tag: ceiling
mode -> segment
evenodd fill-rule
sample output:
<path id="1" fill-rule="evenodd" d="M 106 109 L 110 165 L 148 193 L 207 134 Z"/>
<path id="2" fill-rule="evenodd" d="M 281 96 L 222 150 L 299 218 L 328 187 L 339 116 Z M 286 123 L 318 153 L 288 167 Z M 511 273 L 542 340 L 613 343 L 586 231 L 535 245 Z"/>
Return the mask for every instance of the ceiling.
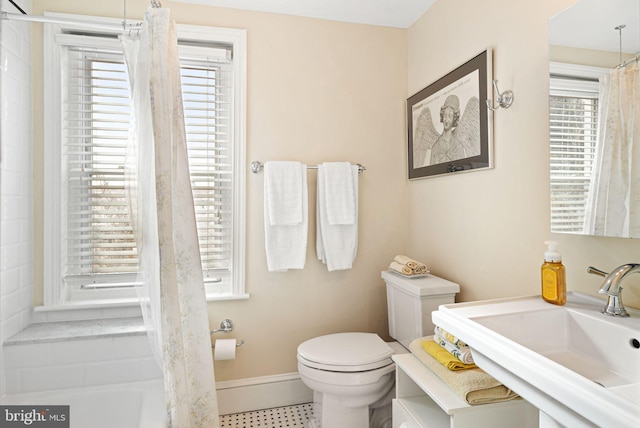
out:
<path id="1" fill-rule="evenodd" d="M 628 53 L 636 53 L 640 51 L 640 0 L 582 0 L 573 6 L 551 18 L 549 28 L 550 44 L 580 48 L 603 50 L 618 52 L 620 48 L 620 32 L 614 28 L 622 24 L 627 26 L 622 29 L 622 51 Z"/>
<path id="2" fill-rule="evenodd" d="M 177 2 L 198 4 L 277 13 L 357 23 L 403 28 L 408 28 L 437 0 L 173 0 Z"/>
<path id="3" fill-rule="evenodd" d="M 623 52 L 636 53 L 640 51 L 640 0 L 579 0 L 575 5 L 551 18 L 549 32 L 551 44 L 583 48 L 615 51 L 619 51 L 620 33 L 614 28 L 621 24 L 626 24 L 622 34 Z M 180 2 L 285 14 L 357 23 L 403 28 L 408 28 L 432 6 L 436 0 L 173 0 Z"/>

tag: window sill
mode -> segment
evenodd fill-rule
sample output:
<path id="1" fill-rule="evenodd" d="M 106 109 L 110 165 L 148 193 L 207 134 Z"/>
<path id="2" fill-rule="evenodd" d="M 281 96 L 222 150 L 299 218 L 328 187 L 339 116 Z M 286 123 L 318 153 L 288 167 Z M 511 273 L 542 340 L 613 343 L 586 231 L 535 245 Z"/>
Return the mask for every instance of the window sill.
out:
<path id="1" fill-rule="evenodd" d="M 38 313 L 39 312 L 44 313 L 62 311 L 70 311 L 90 309 L 117 308 L 123 308 L 138 307 L 139 305 L 137 299 L 104 299 L 100 300 L 89 300 L 70 302 L 59 304 L 38 306 L 34 307 L 34 312 Z"/>
<path id="2" fill-rule="evenodd" d="M 123 308 L 138 307 L 139 304 L 137 299 L 103 299 L 101 300 L 89 300 L 69 302 L 62 304 L 39 306 L 34 307 L 34 311 L 44 313 L 49 312 L 91 309 L 118 308 Z M 216 301 L 241 300 L 248 300 L 251 296 L 247 293 L 241 294 L 231 294 L 227 295 L 209 294 L 206 295 L 207 302 Z"/>
<path id="3" fill-rule="evenodd" d="M 146 329 L 142 317 L 128 317 L 126 318 L 117 318 L 98 320 L 83 320 L 56 322 L 51 322 L 33 323 L 4 342 L 4 346 L 33 344 L 107 338 L 142 335 L 146 335 Z"/>
<path id="4" fill-rule="evenodd" d="M 93 300 L 70 302 L 64 304 L 41 306 L 34 307 L 32 323 L 55 322 L 85 320 L 95 320 L 134 317 L 141 317 L 141 312 L 137 299 L 114 299 L 108 300 L 104 299 L 99 301 Z M 248 300 L 250 296 L 247 292 L 242 294 L 218 295 L 208 294 L 206 298 L 207 302 L 221 301 Z"/>
<path id="5" fill-rule="evenodd" d="M 62 305 L 42 306 L 34 307 L 33 323 L 4 342 L 5 346 L 55 342 L 139 335 L 146 335 L 146 328 L 142 319 L 138 302 L 133 299 L 116 299 L 109 301 L 93 301 L 75 302 Z M 215 296 L 206 296 L 208 301 L 247 300 L 250 294 L 245 293 L 239 295 Z"/>

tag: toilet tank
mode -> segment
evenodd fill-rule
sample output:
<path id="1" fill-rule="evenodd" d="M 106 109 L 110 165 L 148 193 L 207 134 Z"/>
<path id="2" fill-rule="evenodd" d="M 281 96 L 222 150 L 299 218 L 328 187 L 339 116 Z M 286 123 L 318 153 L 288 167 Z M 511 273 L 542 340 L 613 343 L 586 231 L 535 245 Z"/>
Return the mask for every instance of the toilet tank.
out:
<path id="1" fill-rule="evenodd" d="M 459 285 L 450 281 L 428 274 L 424 276 L 411 278 L 389 271 L 383 271 L 381 275 L 386 282 L 389 329 L 390 336 L 407 348 L 414 339 L 421 337 L 433 335 L 435 326 L 432 322 L 431 313 L 438 309 L 439 305 L 454 303 L 456 294 L 460 290 Z"/>

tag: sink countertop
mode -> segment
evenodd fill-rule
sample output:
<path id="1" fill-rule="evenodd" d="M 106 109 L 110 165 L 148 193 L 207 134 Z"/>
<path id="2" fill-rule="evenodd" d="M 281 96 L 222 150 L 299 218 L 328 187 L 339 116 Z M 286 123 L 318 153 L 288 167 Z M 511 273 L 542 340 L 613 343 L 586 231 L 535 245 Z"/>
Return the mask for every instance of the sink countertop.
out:
<path id="1" fill-rule="evenodd" d="M 625 385 L 606 388 L 541 354 L 494 330 L 510 331 L 522 327 L 521 335 L 534 337 L 538 334 L 538 343 L 543 343 L 545 331 L 538 331 L 535 325 L 510 326 L 509 320 L 526 320 L 527 314 L 534 314 L 549 327 L 553 327 L 553 318 L 564 312 L 582 314 L 606 330 L 610 327 L 622 328 L 640 341 L 640 313 L 631 310 L 632 318 L 611 317 L 600 313 L 605 301 L 580 293 L 568 293 L 568 303 L 564 306 L 558 306 L 547 303 L 539 296 L 531 296 L 443 305 L 433 315 L 433 322 L 470 345 L 476 364 L 519 394 L 524 398 L 562 424 L 569 426 L 598 426 L 636 427 L 640 419 L 640 378 Z M 640 365 L 640 349 L 631 349 L 631 344 L 623 351 L 631 359 L 625 363 Z M 483 324 L 483 319 L 497 318 L 493 322 L 493 329 Z M 503 325 L 498 324 L 504 315 Z"/>

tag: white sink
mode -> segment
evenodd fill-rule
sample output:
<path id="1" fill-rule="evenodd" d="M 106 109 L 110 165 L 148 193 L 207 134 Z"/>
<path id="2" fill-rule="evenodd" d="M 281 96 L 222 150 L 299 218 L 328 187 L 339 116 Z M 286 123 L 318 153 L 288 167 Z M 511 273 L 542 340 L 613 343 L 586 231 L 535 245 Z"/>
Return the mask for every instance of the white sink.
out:
<path id="1" fill-rule="evenodd" d="M 604 301 L 581 293 L 569 293 L 566 306 L 557 306 L 546 303 L 538 296 L 443 305 L 433 315 L 433 322 L 470 345 L 474 359 L 479 366 L 519 394 L 553 419 L 566 426 L 595 426 L 636 427 L 640 425 L 640 313 L 630 310 L 631 318 L 618 318 L 605 315 L 600 312 L 604 306 Z"/>

